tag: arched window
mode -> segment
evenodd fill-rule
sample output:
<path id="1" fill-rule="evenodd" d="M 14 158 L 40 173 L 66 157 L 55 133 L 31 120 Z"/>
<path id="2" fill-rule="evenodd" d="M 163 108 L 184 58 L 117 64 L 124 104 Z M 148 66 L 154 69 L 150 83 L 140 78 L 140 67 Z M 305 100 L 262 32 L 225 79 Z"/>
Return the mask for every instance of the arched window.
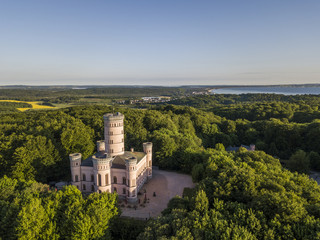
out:
<path id="1" fill-rule="evenodd" d="M 126 184 L 126 179 L 127 178 L 123 177 L 123 184 Z"/>
<path id="2" fill-rule="evenodd" d="M 83 181 L 86 181 L 86 176 L 87 175 L 83 174 Z"/>
<path id="3" fill-rule="evenodd" d="M 114 188 L 114 192 L 117 192 L 117 188 L 115 186 Z"/>
<path id="4" fill-rule="evenodd" d="M 102 175 L 98 174 L 98 185 L 101 186 L 101 176 Z"/>
<path id="5" fill-rule="evenodd" d="M 87 185 L 83 184 L 83 190 L 86 190 L 86 186 Z"/>
<path id="6" fill-rule="evenodd" d="M 79 181 L 78 176 L 79 175 L 75 175 L 75 182 L 78 182 Z"/>
<path id="7" fill-rule="evenodd" d="M 94 182 L 94 175 L 92 173 L 91 178 L 91 182 Z"/>
<path id="8" fill-rule="evenodd" d="M 117 177 L 115 175 L 113 179 L 115 184 L 116 182 L 117 184 Z"/>
<path id="9" fill-rule="evenodd" d="M 106 185 L 109 185 L 109 178 L 107 173 L 105 176 L 105 179 Z"/>

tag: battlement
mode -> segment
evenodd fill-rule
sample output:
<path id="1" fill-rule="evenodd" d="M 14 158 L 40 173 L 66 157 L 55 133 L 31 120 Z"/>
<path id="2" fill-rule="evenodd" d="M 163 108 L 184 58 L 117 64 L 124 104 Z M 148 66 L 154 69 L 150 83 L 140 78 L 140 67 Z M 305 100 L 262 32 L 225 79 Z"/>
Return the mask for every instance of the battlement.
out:
<path id="1" fill-rule="evenodd" d="M 103 116 L 104 120 L 111 121 L 119 120 L 123 120 L 124 119 L 124 115 L 119 112 L 115 113 L 108 113 Z"/>
<path id="2" fill-rule="evenodd" d="M 125 159 L 126 164 L 133 165 L 131 164 L 136 164 L 137 162 L 137 158 L 135 157 L 130 157 Z"/>
<path id="3" fill-rule="evenodd" d="M 81 162 L 82 154 L 80 153 L 71 153 L 73 154 L 69 154 L 69 157 L 70 161 L 76 161 L 80 160 Z"/>
<path id="4" fill-rule="evenodd" d="M 153 145 L 152 142 L 147 142 L 143 143 L 143 145 L 144 149 L 145 147 L 148 148 L 152 148 Z"/>
<path id="5" fill-rule="evenodd" d="M 92 161 L 94 165 L 102 165 L 110 163 L 111 160 L 112 162 L 113 158 L 111 157 L 106 153 L 102 154 L 104 155 L 97 156 L 93 155 L 92 157 Z"/>

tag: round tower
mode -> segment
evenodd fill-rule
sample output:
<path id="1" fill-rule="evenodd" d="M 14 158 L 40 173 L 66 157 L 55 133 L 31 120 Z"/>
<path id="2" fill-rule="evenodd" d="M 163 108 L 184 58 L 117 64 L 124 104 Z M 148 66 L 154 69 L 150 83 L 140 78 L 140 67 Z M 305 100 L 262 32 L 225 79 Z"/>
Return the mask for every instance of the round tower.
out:
<path id="1" fill-rule="evenodd" d="M 124 154 L 124 126 L 123 128 L 124 117 L 125 116 L 118 112 L 116 114 L 108 113 L 103 116 L 104 120 L 104 126 L 105 146 L 105 150 L 111 157 Z"/>
<path id="2" fill-rule="evenodd" d="M 97 152 L 104 152 L 105 150 L 105 141 L 103 140 L 99 140 L 101 141 L 97 141 Z"/>
<path id="3" fill-rule="evenodd" d="M 72 185 L 75 185 L 80 191 L 81 183 L 81 164 L 81 160 L 82 156 L 81 153 L 74 153 L 69 155 L 70 163 L 71 172 L 72 178 Z"/>
<path id="4" fill-rule="evenodd" d="M 98 157 L 99 156 L 92 156 L 93 167 L 94 179 L 94 191 L 99 193 L 104 192 L 111 192 L 111 170 L 110 172 L 111 166 L 112 158 L 106 154 L 106 153 L 102 155 Z"/>
<path id="5" fill-rule="evenodd" d="M 133 157 L 130 157 L 125 160 L 126 167 L 127 173 L 128 188 L 127 189 L 127 198 L 128 202 L 132 203 L 136 203 L 138 198 L 137 197 L 136 173 L 137 169 L 137 158 Z"/>
<path id="6" fill-rule="evenodd" d="M 153 146 L 152 142 L 145 142 L 147 143 L 143 143 L 143 150 L 146 154 L 147 155 L 146 157 L 147 159 L 146 158 L 147 163 L 148 177 L 149 179 L 152 178 L 152 146 Z"/>

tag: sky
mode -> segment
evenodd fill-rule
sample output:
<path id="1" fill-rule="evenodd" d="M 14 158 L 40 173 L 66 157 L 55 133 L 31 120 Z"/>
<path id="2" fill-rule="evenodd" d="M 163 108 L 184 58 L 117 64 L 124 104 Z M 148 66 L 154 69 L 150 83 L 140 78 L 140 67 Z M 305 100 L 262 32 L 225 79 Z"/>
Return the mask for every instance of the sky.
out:
<path id="1" fill-rule="evenodd" d="M 320 83 L 320 0 L 264 0 L 207 0 L 91 0 L 0 0 L 0 85 L 165 85 L 169 86 L 186 85 L 239 85 Z"/>

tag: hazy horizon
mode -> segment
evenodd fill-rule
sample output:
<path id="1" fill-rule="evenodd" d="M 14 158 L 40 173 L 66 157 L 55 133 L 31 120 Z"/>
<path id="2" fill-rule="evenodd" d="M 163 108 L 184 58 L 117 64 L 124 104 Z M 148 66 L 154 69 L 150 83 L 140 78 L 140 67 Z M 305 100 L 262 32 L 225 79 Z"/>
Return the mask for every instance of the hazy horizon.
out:
<path id="1" fill-rule="evenodd" d="M 1 31 L 0 46 L 0 85 L 142 85 L 165 86 L 198 85 L 268 85 L 291 84 L 309 84 L 320 83 L 320 45 L 319 16 L 320 2 L 312 0 L 306 2 L 295 0 L 274 1 L 233 0 L 220 2 L 210 1 L 134 1 L 87 1 L 79 0 L 61 1 L 43 1 L 39 0 L 21 1 L 12 1 L 4 0 L 0 10 L 0 27 Z"/>

